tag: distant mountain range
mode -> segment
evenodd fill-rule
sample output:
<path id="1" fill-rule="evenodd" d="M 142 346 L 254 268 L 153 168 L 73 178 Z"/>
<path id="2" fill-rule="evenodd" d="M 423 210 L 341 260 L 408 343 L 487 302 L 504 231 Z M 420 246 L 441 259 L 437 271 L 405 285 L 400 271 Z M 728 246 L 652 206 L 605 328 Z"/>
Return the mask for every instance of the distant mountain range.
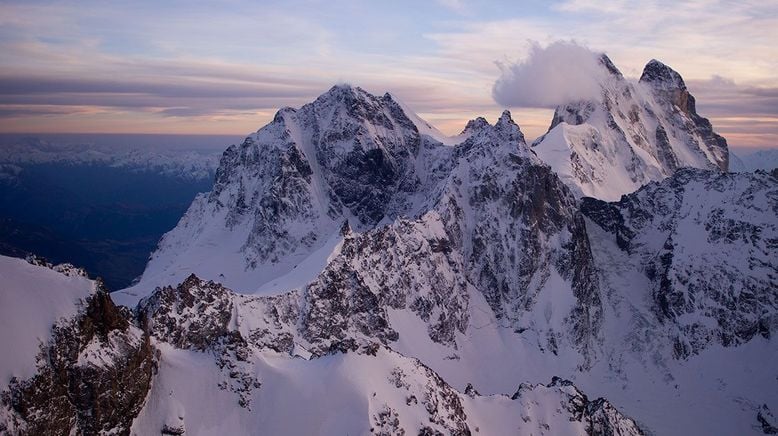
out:
<path id="1" fill-rule="evenodd" d="M 29 137 L 13 138 L 2 137 L 4 141 L 0 149 L 0 254 L 24 256 L 32 252 L 56 262 L 70 262 L 86 268 L 93 274 L 101 276 L 112 290 L 127 286 L 142 272 L 150 251 L 154 250 L 161 235 L 173 227 L 196 194 L 210 189 L 221 152 L 213 149 L 187 149 L 167 147 L 163 144 L 156 147 L 140 146 L 136 148 L 91 142 L 69 142 L 58 137 L 56 142 Z"/>
<path id="2" fill-rule="evenodd" d="M 749 153 L 740 152 L 736 154 L 730 152 L 730 171 L 737 172 L 744 172 L 761 170 L 766 171 L 771 171 L 778 168 L 778 149 L 772 149 L 768 150 L 761 150 Z"/>
<path id="3" fill-rule="evenodd" d="M 43 164 L 98 165 L 139 171 L 151 171 L 162 175 L 194 180 L 211 178 L 217 167 L 222 149 L 192 149 L 168 148 L 163 142 L 156 147 L 131 147 L 83 142 L 54 142 L 31 136 L 18 138 L 4 143 L 0 150 L 0 178 L 12 178 L 15 172 L 14 167 L 20 165 Z"/>

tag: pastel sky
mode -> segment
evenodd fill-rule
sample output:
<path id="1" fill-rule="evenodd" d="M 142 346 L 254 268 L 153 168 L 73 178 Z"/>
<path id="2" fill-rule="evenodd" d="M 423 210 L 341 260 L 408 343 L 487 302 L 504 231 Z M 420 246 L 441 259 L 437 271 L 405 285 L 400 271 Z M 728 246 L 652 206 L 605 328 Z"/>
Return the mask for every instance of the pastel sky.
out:
<path id="1" fill-rule="evenodd" d="M 534 45 L 543 47 L 563 39 L 608 54 L 625 75 L 637 78 L 646 62 L 655 57 L 680 72 L 698 101 L 698 109 L 735 148 L 778 148 L 778 2 L 701 0 L 686 2 L 655 0 L 472 1 L 456 0 L 376 1 L 337 0 L 227 1 L 76 1 L 0 0 L 0 132 L 52 133 L 59 132 L 229 134 L 247 134 L 268 122 L 279 107 L 303 105 L 336 83 L 348 82 L 376 93 L 392 92 L 445 133 L 458 133 L 469 119 L 482 115 L 493 121 L 504 108 L 492 99 L 492 88 L 500 73 L 498 65 L 524 60 Z M 510 110 L 530 139 L 544 133 L 551 119 L 551 107 L 515 107 Z"/>

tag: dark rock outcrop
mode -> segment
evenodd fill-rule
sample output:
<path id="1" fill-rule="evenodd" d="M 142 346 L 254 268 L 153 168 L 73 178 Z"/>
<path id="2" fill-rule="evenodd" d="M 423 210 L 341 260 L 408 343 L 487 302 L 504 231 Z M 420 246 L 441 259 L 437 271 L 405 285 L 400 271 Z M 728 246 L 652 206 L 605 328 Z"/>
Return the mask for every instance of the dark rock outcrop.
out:
<path id="1" fill-rule="evenodd" d="M 2 401 L 14 412 L 14 426 L 20 434 L 41 435 L 66 435 L 73 434 L 94 435 L 106 433 L 128 435 L 133 420 L 143 407 L 156 366 L 153 349 L 148 335 L 130 325 L 130 313 L 115 306 L 106 292 L 99 291 L 90 298 L 83 314 L 65 324 L 54 326 L 52 342 L 42 347 L 36 375 L 29 380 L 12 380 L 8 391 L 3 393 Z"/>

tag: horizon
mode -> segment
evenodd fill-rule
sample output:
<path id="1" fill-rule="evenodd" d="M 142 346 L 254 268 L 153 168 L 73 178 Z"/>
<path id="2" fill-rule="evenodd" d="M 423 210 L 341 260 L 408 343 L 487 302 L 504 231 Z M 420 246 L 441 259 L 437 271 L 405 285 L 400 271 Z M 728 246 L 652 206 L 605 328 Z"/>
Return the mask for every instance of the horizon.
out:
<path id="1" fill-rule="evenodd" d="M 778 148 L 778 51 L 772 42 L 778 39 L 778 5 L 707 0 L 680 4 L 658 0 L 647 2 L 601 2 L 596 0 L 532 1 L 516 4 L 488 1 L 435 0 L 366 5 L 347 0 L 332 1 L 252 2 L 235 0 L 227 7 L 215 2 L 159 4 L 147 1 L 107 4 L 99 2 L 10 1 L 0 5 L 0 67 L 0 133 L 66 134 L 245 135 L 265 125 L 282 106 L 300 107 L 337 83 L 351 83 L 379 95 L 389 91 L 400 98 L 420 116 L 446 134 L 457 134 L 469 120 L 481 115 L 493 123 L 507 107 L 528 138 L 535 138 L 547 131 L 556 104 L 570 93 L 557 95 L 558 85 L 581 84 L 580 52 L 606 53 L 627 78 L 636 79 L 649 59 L 659 59 L 680 73 L 697 101 L 698 109 L 735 150 Z M 511 95 L 498 95 L 497 83 L 519 70 L 536 68 L 531 82 L 519 83 Z M 576 53 L 551 54 L 555 45 L 571 45 Z M 548 71 L 562 74 L 553 79 Z"/>
<path id="2" fill-rule="evenodd" d="M 188 134 L 184 133 L 160 133 L 94 132 L 46 132 L 42 133 L 26 132 L 0 132 L 0 147 L 27 138 L 54 142 L 54 145 L 92 145 L 100 147 L 115 147 L 130 150 L 138 148 L 149 148 L 158 147 L 163 150 L 200 151 L 206 152 L 215 151 L 222 152 L 232 145 L 240 144 L 249 134 L 209 133 Z M 729 144 L 729 151 L 742 158 L 758 152 L 774 150 L 778 147 L 739 147 Z M 529 146 L 537 137 L 526 135 L 526 142 Z M 173 144 L 159 140 L 166 138 L 175 138 Z M 149 141 L 138 143 L 134 138 L 144 138 Z M 495 120 L 486 119 L 493 125 Z M 526 133 L 520 123 L 514 120 Z"/>

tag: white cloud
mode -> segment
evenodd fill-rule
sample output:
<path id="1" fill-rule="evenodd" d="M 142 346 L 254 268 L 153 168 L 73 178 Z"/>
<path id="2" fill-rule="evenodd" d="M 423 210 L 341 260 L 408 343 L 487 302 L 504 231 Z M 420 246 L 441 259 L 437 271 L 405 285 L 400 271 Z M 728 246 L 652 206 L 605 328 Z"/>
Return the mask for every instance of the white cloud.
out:
<path id="1" fill-rule="evenodd" d="M 600 55 L 572 41 L 557 41 L 544 48 L 537 43 L 533 45 L 526 60 L 511 64 L 499 64 L 502 73 L 493 86 L 493 98 L 502 105 L 513 107 L 552 107 L 572 101 L 594 98 L 600 94 L 600 82 L 607 74 L 598 61 Z"/>

